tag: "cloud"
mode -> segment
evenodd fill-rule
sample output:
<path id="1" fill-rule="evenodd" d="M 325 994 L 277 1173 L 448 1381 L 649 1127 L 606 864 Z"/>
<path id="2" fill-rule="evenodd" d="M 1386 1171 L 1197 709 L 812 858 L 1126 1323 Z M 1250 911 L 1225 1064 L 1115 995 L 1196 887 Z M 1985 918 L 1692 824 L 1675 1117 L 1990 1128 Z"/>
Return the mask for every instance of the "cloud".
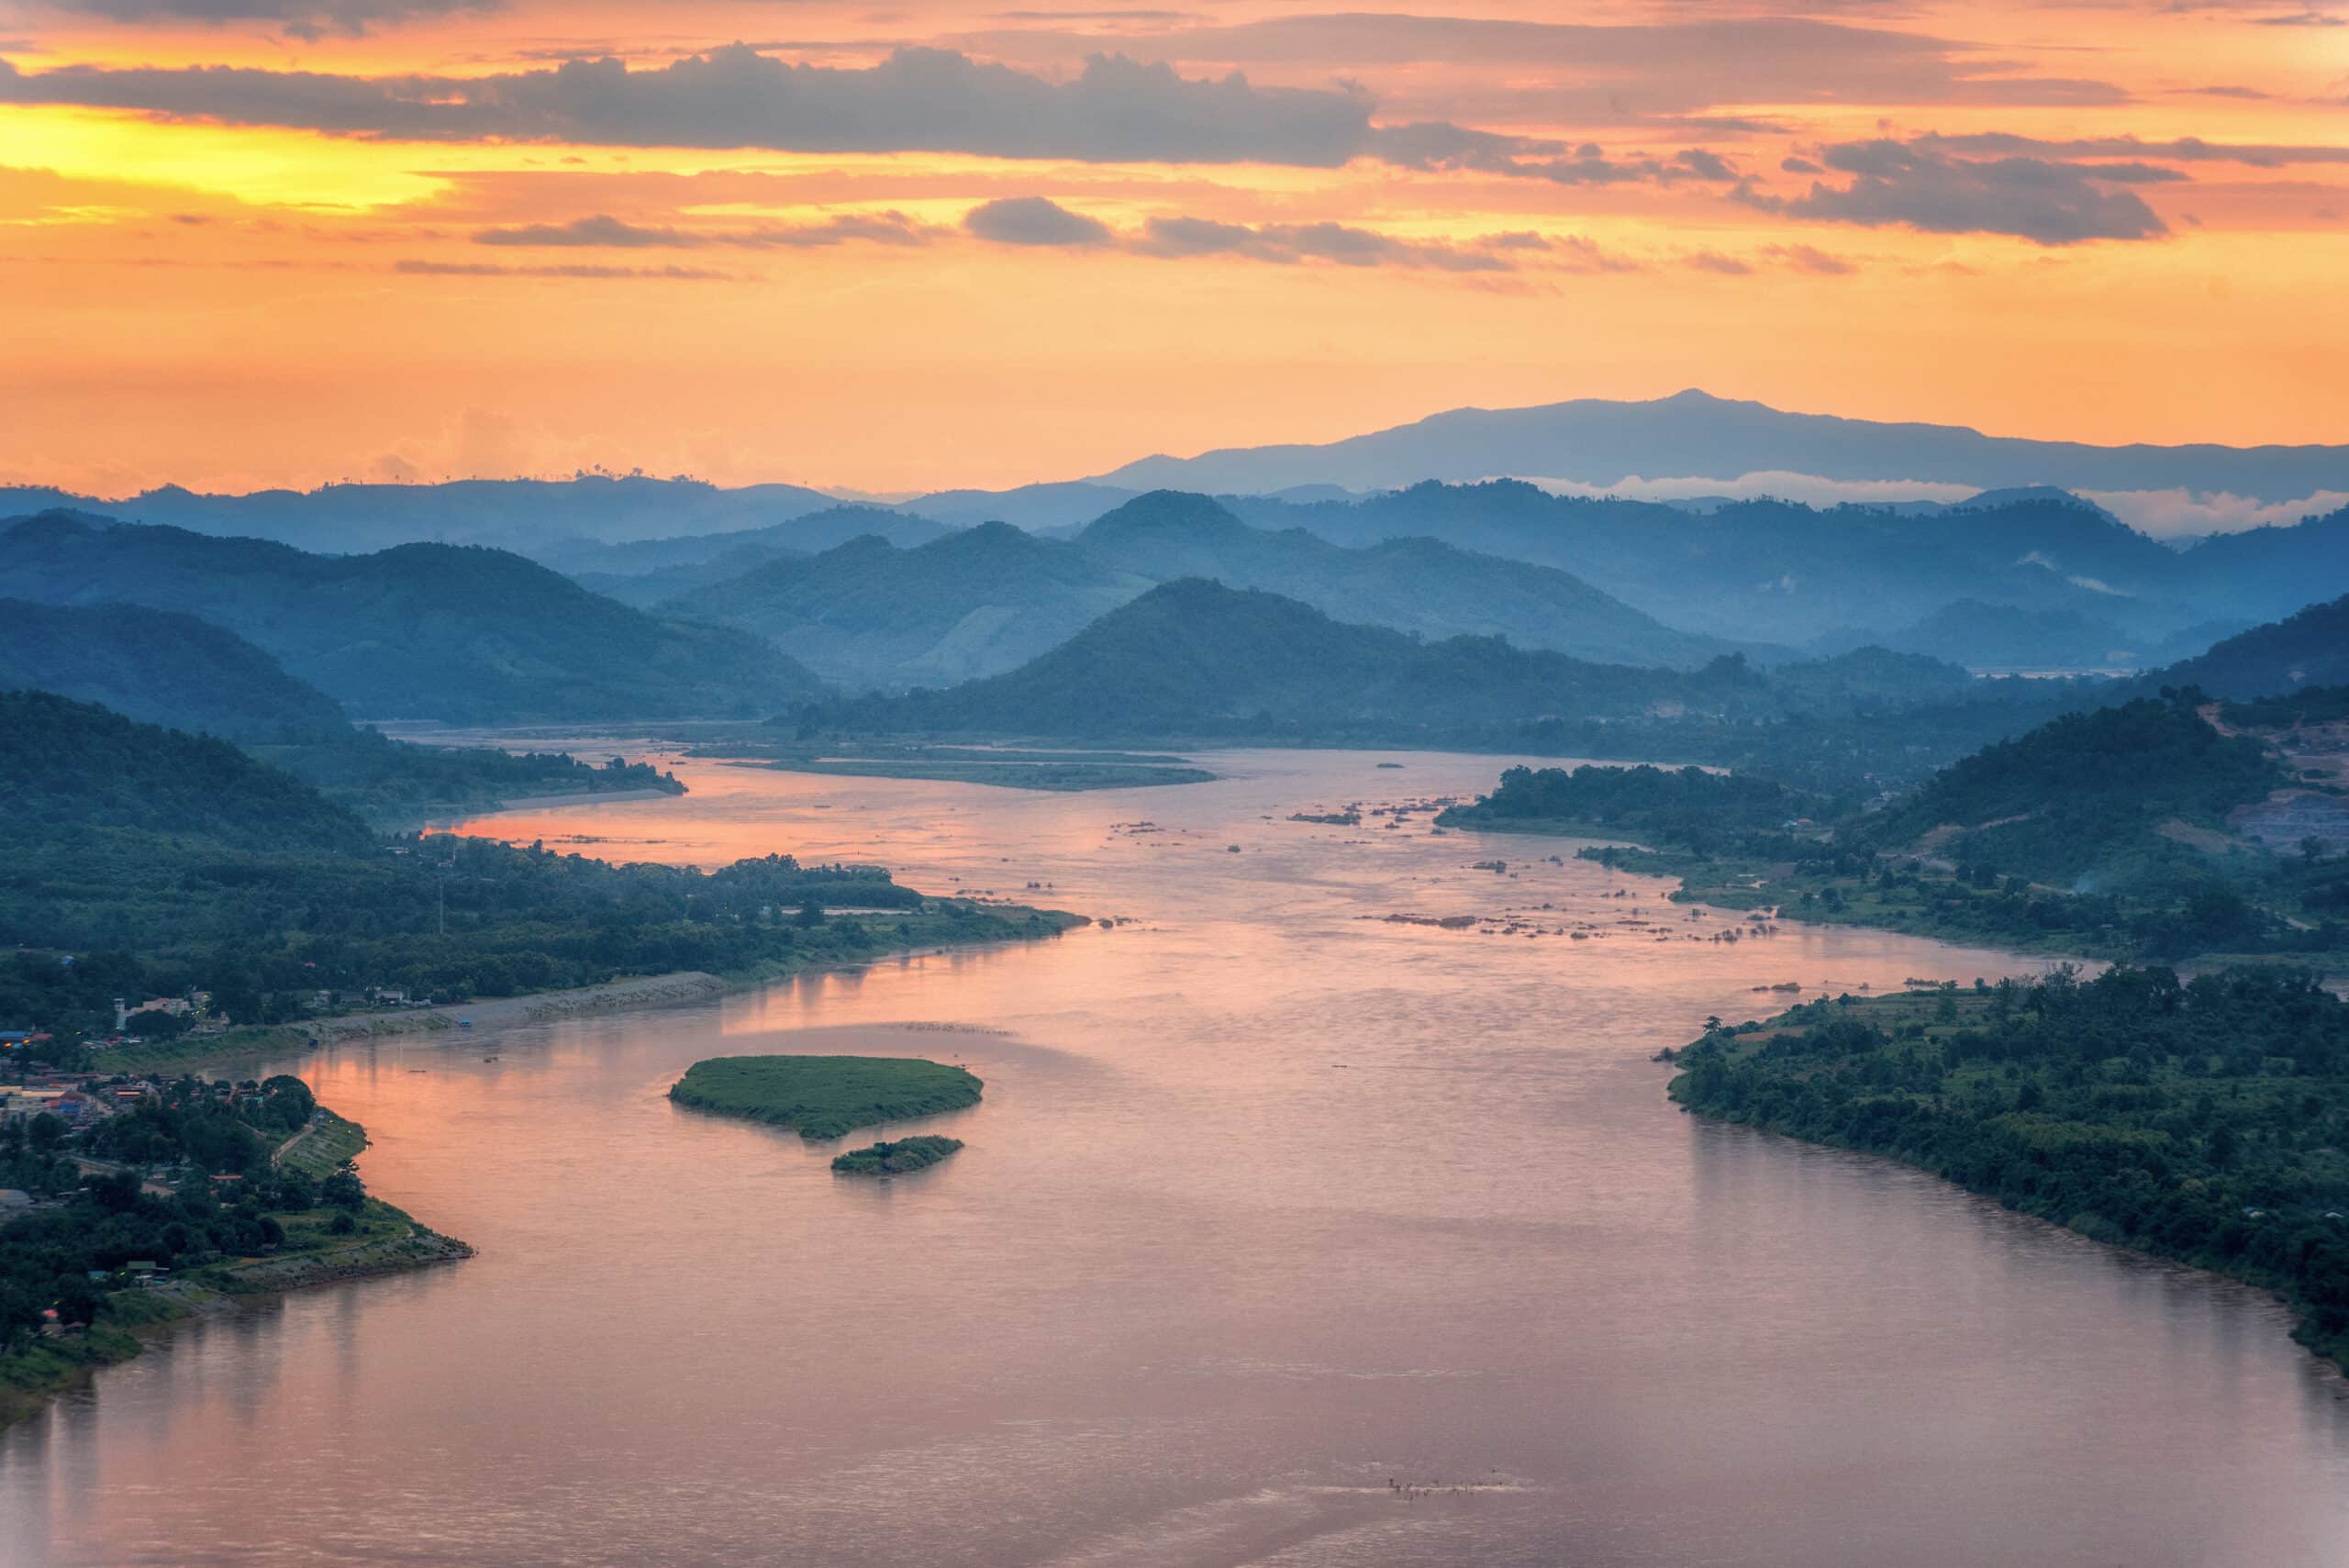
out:
<path id="1" fill-rule="evenodd" d="M 1713 250 L 1701 250 L 1683 257 L 1684 264 L 1695 269 L 1725 275 L 1745 275 L 1753 272 L 1753 267 L 1742 261 Z"/>
<path id="2" fill-rule="evenodd" d="M 1867 505 L 1883 505 L 1919 500 L 1959 503 L 1979 493 L 1978 485 L 1915 480 L 1842 481 L 1787 471 L 1755 471 L 1731 477 L 1701 475 L 1648 478 L 1630 473 L 1611 484 L 1599 484 L 1552 477 L 1524 475 L 1528 482 L 1557 495 L 1596 496 L 1614 495 L 1664 501 L 1696 499 L 1721 495 L 1742 498 L 1773 497 L 1826 507 L 1847 502 Z"/>
<path id="3" fill-rule="evenodd" d="M 497 8 L 500 0 L 62 0 L 58 8 L 69 14 L 136 26 L 184 22 L 211 24 L 276 23 L 284 34 L 309 41 L 330 35 L 357 37 L 380 25 L 395 25 L 415 19 Z"/>
<path id="4" fill-rule="evenodd" d="M 1666 159 L 1646 154 L 1621 160 L 1609 159 L 1597 143 L 1569 143 L 1469 129 L 1444 122 L 1418 122 L 1371 129 L 1365 152 L 1396 166 L 1426 171 L 1464 171 L 1545 180 L 1567 185 L 1604 185 L 1636 183 L 1671 183 L 1681 179 L 1725 183 L 1736 180 L 1737 172 L 1721 156 L 1706 149 L 1685 149 Z"/>
<path id="5" fill-rule="evenodd" d="M 1913 142 L 1880 139 L 1824 148 L 1820 160 L 1827 169 L 1852 178 L 1842 187 L 1816 180 L 1803 195 L 1781 198 L 1742 185 L 1734 196 L 1756 209 L 1797 218 L 1874 226 L 1897 225 L 1935 233 L 1987 233 L 2014 236 L 2050 248 L 2096 239 L 2147 239 L 2167 233 L 2167 227 L 2135 193 L 2110 185 L 2179 175 L 2142 165 L 2091 165 L 2026 157 L 1969 160 L 1948 157 L 1922 139 Z"/>
<path id="6" fill-rule="evenodd" d="M 473 242 L 494 246 L 699 249 L 703 248 L 777 249 L 822 247 L 857 240 L 900 246 L 926 244 L 938 231 L 919 225 L 903 213 L 835 215 L 817 224 L 708 232 L 634 225 L 607 215 L 591 216 L 559 224 L 535 224 L 475 231 Z"/>
<path id="7" fill-rule="evenodd" d="M 2165 160 L 2188 162 L 2224 162 L 2271 168 L 2297 164 L 2349 163 L 2349 147 L 2315 144 L 2256 144 L 2212 143 L 2195 137 L 2151 142 L 2130 136 L 2043 140 L 2011 133 L 1988 132 L 1950 136 L 1930 133 L 1914 139 L 1910 145 L 1946 152 L 2010 154 L 2067 159 Z"/>
<path id="8" fill-rule="evenodd" d="M 995 243 L 1019 246 L 1084 247 L 1106 246 L 1114 240 L 1113 231 L 1100 221 L 1069 210 L 1046 198 L 1031 196 L 1003 198 L 984 203 L 964 215 L 963 228 L 974 237 Z"/>
<path id="9" fill-rule="evenodd" d="M 1246 226 L 1187 217 L 1152 217 L 1131 248 L 1140 253 L 1174 259 L 1230 254 L 1288 265 L 1313 259 L 1358 267 L 1387 265 L 1468 272 L 1490 272 L 1512 271 L 1511 263 L 1500 256 L 1444 244 L 1411 241 L 1338 223 Z M 1542 245 L 1540 236 L 1497 236 L 1503 249 L 1523 249 L 1527 240 Z"/>
<path id="10" fill-rule="evenodd" d="M 482 277 L 486 276 L 517 276 L 583 279 L 649 279 L 690 281 L 731 281 L 733 274 L 707 269 L 682 266 L 642 268 L 589 264 L 502 265 L 406 260 L 396 262 L 392 271 L 404 275 Z"/>
<path id="11" fill-rule="evenodd" d="M 2133 528 L 2158 539 L 2234 532 L 2263 527 L 2287 527 L 2349 506 L 2349 492 L 2320 491 L 2300 499 L 2271 504 L 2225 492 L 2207 493 L 2172 490 L 2128 492 L 2078 491 Z"/>
<path id="12" fill-rule="evenodd" d="M 1137 58 L 1336 72 L 1408 67 L 1397 84 L 1418 110 L 1456 118 L 1501 114 L 1521 123 L 1620 122 L 1757 105 L 2096 105 L 2126 102 L 2126 92 L 2103 81 L 2021 75 L 2015 61 L 1963 41 L 1881 27 L 1798 17 L 1684 17 L 1616 25 L 1375 13 L 1357 9 L 1119 35 L 1118 46 Z M 966 35 L 956 41 L 995 59 L 1047 66 L 1099 47 L 1100 39 L 1069 28 L 1005 28 Z M 1427 73 L 1422 87 L 1418 69 L 1435 62 L 1453 68 L 1450 74 Z M 1461 72 L 1477 68 L 1483 86 L 1460 86 Z"/>
<path id="13" fill-rule="evenodd" d="M 1802 243 L 1765 246 L 1764 253 L 1797 271 L 1817 275 L 1849 275 L 1859 270 L 1850 261 Z"/>
<path id="14" fill-rule="evenodd" d="M 1016 159 L 1212 163 L 1243 161 L 1320 167 L 1343 165 L 1370 143 L 1370 100 L 1358 91 L 1256 87 L 1237 73 L 1216 79 L 1183 78 L 1168 66 L 1095 54 L 1075 76 L 1058 82 L 938 49 L 902 49 L 867 69 L 788 64 L 738 43 L 647 70 L 613 59 L 573 60 L 554 68 L 474 77 L 369 77 L 227 67 L 124 68 L 71 65 L 29 74 L 0 60 L 0 102 L 116 107 L 171 117 L 305 128 L 335 135 L 422 140 L 510 139 L 630 147 L 752 148 L 825 152 L 954 151 Z"/>
<path id="15" fill-rule="evenodd" d="M 2254 25 L 2266 27 L 2330 28 L 2349 26 L 2349 18 L 2309 9 L 2297 13 L 2282 14 L 2251 19 Z"/>

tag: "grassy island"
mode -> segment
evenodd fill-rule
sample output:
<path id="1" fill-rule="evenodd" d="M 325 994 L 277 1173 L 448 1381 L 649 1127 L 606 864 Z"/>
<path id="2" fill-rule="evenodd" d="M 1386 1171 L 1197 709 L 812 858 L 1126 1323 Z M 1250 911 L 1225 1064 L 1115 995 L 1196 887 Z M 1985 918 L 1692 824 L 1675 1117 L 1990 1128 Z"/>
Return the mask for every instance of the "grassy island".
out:
<path id="1" fill-rule="evenodd" d="M 919 1136 L 894 1141 L 885 1140 L 835 1157 L 830 1167 L 836 1173 L 876 1176 L 909 1173 L 940 1162 L 964 1146 L 960 1140 L 935 1136 Z"/>
<path id="2" fill-rule="evenodd" d="M 669 1093 L 676 1103 L 697 1109 L 791 1128 L 811 1140 L 837 1138 L 856 1128 L 964 1108 L 980 1102 L 983 1082 L 963 1069 L 918 1059 L 826 1056 L 771 1055 L 714 1058 L 693 1064 Z"/>
<path id="3" fill-rule="evenodd" d="M 2299 1312 L 2297 1339 L 2349 1366 L 2349 1005 L 2324 989 L 2313 973 L 2247 965 L 2183 982 L 2168 968 L 2117 968 L 2086 983 L 2065 969 L 2032 984 L 2005 981 L 1857 1001 L 1849 996 L 1804 1004 L 1765 1022 L 1709 1027 L 1703 1039 L 1679 1054 L 1670 1095 L 1691 1111 L 1817 1142 L 1886 1155 L 2092 1238 L 2211 1270 L 2276 1291 Z"/>

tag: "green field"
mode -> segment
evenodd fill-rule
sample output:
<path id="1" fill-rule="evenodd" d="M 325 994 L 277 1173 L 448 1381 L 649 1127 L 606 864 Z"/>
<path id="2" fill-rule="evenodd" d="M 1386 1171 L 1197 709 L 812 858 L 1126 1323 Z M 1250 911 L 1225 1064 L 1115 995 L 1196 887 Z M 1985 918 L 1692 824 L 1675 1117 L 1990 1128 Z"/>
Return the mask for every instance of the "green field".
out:
<path id="1" fill-rule="evenodd" d="M 960 1140 L 925 1135 L 894 1141 L 885 1140 L 835 1157 L 830 1167 L 836 1173 L 877 1176 L 902 1173 L 921 1169 L 943 1161 L 963 1146 Z"/>
<path id="2" fill-rule="evenodd" d="M 693 1064 L 670 1092 L 673 1101 L 695 1108 L 791 1128 L 811 1140 L 837 1138 L 856 1128 L 964 1108 L 981 1100 L 982 1081 L 965 1070 L 919 1059 L 775 1055 L 713 1058 Z"/>

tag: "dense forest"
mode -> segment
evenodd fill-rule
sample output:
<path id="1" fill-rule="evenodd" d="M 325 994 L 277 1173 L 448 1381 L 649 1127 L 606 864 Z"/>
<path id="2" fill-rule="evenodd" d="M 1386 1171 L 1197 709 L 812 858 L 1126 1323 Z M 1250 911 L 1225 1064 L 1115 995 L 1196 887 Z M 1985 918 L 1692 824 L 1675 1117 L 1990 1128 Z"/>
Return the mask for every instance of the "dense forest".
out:
<path id="1" fill-rule="evenodd" d="M 2349 1365 L 2349 1006 L 2304 971 L 2241 967 L 2184 982 L 2167 968 L 2116 968 L 2087 983 L 2065 970 L 2042 980 L 1861 1002 L 1820 999 L 1765 1023 L 1714 1029 L 1681 1054 L 1671 1094 L 1692 1111 L 1808 1140 L 1888 1155 L 2085 1234 L 2232 1274 L 2280 1291 L 2300 1312 L 2299 1338 Z"/>
<path id="2" fill-rule="evenodd" d="M 171 731 L 42 694 L 0 695 L 0 742 L 19 764 L 0 778 L 0 940 L 20 950 L 0 961 L 0 1018 L 95 1029 L 114 996 L 211 990 L 217 1008 L 240 1024 L 292 1020 L 311 1010 L 317 992 L 388 986 L 454 999 L 599 982 L 619 975 L 693 969 L 730 975 L 769 965 L 843 961 L 899 946 L 1041 934 L 1058 928 L 1041 915 L 925 898 L 871 865 L 804 866 L 787 855 L 745 860 L 706 874 L 691 868 L 615 863 L 483 840 L 376 835 L 351 812 L 224 741 Z"/>
<path id="3" fill-rule="evenodd" d="M 1436 820 L 1446 827 L 1631 835 L 1649 842 L 1709 853 L 1776 851 L 1787 841 L 1788 828 L 1821 806 L 1820 799 L 1798 795 L 1774 781 L 1690 767 L 1678 770 L 1590 765 L 1571 770 L 1515 767 L 1503 772 L 1497 790 L 1474 803 L 1446 809 Z"/>
<path id="4" fill-rule="evenodd" d="M 2064 717 L 2022 736 L 1995 744 L 1950 766 L 1910 797 L 1867 821 L 1854 840 L 1883 849 L 1903 848 L 1938 833 L 1948 853 L 1973 862 L 1987 861 L 2042 883 L 2067 886 L 2093 873 L 2108 884 L 2142 882 L 2165 865 L 2199 865 L 2208 855 L 2177 838 L 2176 826 L 2217 828 L 2233 807 L 2261 799 L 2288 780 L 2285 772 L 2258 740 L 2221 734 L 2200 716 L 2201 695 L 2192 690 Z"/>

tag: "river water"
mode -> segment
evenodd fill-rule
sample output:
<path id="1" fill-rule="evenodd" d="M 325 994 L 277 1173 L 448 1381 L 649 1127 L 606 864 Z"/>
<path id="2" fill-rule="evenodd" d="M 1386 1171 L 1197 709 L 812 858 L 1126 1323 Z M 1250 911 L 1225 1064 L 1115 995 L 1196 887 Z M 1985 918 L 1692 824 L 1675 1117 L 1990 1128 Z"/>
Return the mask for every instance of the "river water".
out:
<path id="1" fill-rule="evenodd" d="M 1215 784 L 1066 795 L 677 764 L 693 795 L 489 817 L 463 829 L 706 866 L 748 852 L 882 860 L 916 886 L 982 889 L 1130 921 L 1019 948 L 907 959 L 695 1005 L 323 1052 L 302 1064 L 324 1101 L 370 1128 L 370 1185 L 481 1251 L 469 1262 L 317 1292 L 192 1328 L 0 1438 L 0 1560 L 11 1564 L 926 1564 L 2277 1565 L 2349 1563 L 2349 1396 L 2256 1293 L 2110 1251 L 1887 1163 L 1695 1121 L 1669 1106 L 1654 1053 L 1702 1020 L 1774 1011 L 1770 984 L 1840 990 L 2023 971 L 2029 962 L 1874 932 L 1811 928 L 1726 944 L 1643 880 L 1574 861 L 1570 842 L 1293 824 L 1289 812 L 1488 787 L 1502 759 L 1264 751 L 1218 754 Z M 664 1089 L 695 1059 L 763 1051 L 913 1054 L 967 1063 L 987 1082 L 980 1107 L 889 1131 L 950 1131 L 968 1146 L 940 1168 L 881 1184 L 834 1179 L 829 1145 L 673 1109 Z M 1375 919 L 1511 911 L 1550 935 L 1500 935 Z"/>

